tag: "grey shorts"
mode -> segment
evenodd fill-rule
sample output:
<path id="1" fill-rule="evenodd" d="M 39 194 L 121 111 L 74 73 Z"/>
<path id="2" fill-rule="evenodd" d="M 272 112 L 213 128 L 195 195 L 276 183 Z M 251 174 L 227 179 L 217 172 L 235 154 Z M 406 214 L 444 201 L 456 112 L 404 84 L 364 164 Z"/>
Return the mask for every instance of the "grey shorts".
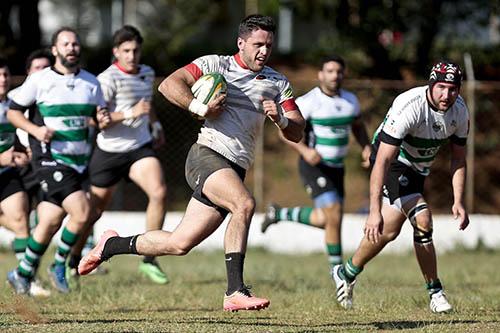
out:
<path id="1" fill-rule="evenodd" d="M 235 164 L 213 150 L 205 146 L 196 143 L 192 145 L 187 157 L 185 167 L 185 176 L 187 181 L 193 192 L 192 197 L 205 204 L 206 205 L 216 208 L 224 217 L 228 214 L 228 211 L 218 206 L 209 200 L 203 193 L 203 187 L 206 180 L 209 176 L 220 169 L 231 168 L 236 172 L 242 181 L 245 179 L 246 170 Z"/>

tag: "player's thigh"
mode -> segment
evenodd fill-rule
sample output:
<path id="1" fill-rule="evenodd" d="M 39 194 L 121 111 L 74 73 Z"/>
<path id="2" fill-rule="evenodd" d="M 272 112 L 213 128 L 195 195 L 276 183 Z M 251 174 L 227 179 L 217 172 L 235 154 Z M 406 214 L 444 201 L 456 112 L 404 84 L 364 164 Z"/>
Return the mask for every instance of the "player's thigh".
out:
<path id="1" fill-rule="evenodd" d="M 28 203 L 28 198 L 25 191 L 18 191 L 1 201 L 0 206 L 1 210 L 6 217 L 5 218 L 18 220 L 23 219 L 27 219 Z"/>
<path id="2" fill-rule="evenodd" d="M 106 209 L 106 208 L 110 203 L 117 186 L 116 184 L 110 187 L 99 187 L 91 184 L 90 191 L 90 205 L 92 210 L 96 210 L 101 212 Z"/>
<path id="3" fill-rule="evenodd" d="M 83 190 L 79 190 L 72 193 L 65 198 L 62 202 L 62 206 L 65 211 L 72 217 L 84 222 L 88 219 L 90 210 L 90 205 L 89 200 L 86 194 Z"/>
<path id="4" fill-rule="evenodd" d="M 381 212 L 383 219 L 384 223 L 383 230 L 383 234 L 391 238 L 395 238 L 399 234 L 404 223 L 406 219 L 405 214 L 398 209 L 384 202 L 382 206 Z"/>
<path id="5" fill-rule="evenodd" d="M 203 187 L 203 193 L 211 202 L 232 212 L 236 211 L 242 205 L 253 201 L 253 198 L 251 194 L 245 186 L 242 180 L 235 170 L 227 168 L 214 171 L 206 180 Z"/>
<path id="6" fill-rule="evenodd" d="M 145 192 L 149 195 L 151 195 L 158 191 L 165 192 L 165 184 L 162 167 L 158 159 L 155 157 L 150 156 L 138 160 L 133 163 L 130 168 L 129 174 L 129 178 L 141 188 Z"/>
<path id="7" fill-rule="evenodd" d="M 207 205 L 192 197 L 189 202 L 184 216 L 180 224 L 175 229 L 171 235 L 170 240 L 176 243 L 190 247 L 198 244 L 210 235 L 219 227 L 223 220 L 223 216 L 221 214 L 216 208 Z"/>

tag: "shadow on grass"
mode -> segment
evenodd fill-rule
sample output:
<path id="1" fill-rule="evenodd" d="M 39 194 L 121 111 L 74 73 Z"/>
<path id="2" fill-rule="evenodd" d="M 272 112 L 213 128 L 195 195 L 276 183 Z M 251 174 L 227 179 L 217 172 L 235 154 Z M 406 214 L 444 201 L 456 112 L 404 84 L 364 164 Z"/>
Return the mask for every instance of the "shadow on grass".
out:
<path id="1" fill-rule="evenodd" d="M 398 330 L 409 329 L 420 328 L 431 325 L 450 324 L 469 324 L 480 323 L 480 321 L 474 320 L 433 320 L 429 321 L 396 321 L 374 322 L 368 324 L 373 325 L 379 329 L 390 330 Z"/>

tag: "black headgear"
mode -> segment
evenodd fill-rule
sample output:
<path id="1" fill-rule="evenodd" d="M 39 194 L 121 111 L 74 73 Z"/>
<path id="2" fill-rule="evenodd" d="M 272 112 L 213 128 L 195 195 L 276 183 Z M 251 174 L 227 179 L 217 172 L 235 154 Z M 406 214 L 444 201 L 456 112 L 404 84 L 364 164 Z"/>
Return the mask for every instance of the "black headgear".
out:
<path id="1" fill-rule="evenodd" d="M 442 61 L 435 64 L 431 70 L 429 80 L 429 86 L 431 90 L 433 86 L 436 82 L 442 82 L 454 84 L 460 87 L 462 79 L 462 73 L 458 64 L 453 63 L 444 61 Z"/>

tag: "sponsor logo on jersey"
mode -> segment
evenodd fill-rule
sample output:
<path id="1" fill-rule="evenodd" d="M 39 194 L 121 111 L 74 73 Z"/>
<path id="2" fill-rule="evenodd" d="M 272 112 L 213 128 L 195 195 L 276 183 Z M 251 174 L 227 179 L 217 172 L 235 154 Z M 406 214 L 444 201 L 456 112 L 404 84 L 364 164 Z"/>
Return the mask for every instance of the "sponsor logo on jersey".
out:
<path id="1" fill-rule="evenodd" d="M 283 94 L 284 99 L 285 98 L 289 98 L 293 97 L 293 91 L 291 87 L 287 89 L 286 89 Z"/>

